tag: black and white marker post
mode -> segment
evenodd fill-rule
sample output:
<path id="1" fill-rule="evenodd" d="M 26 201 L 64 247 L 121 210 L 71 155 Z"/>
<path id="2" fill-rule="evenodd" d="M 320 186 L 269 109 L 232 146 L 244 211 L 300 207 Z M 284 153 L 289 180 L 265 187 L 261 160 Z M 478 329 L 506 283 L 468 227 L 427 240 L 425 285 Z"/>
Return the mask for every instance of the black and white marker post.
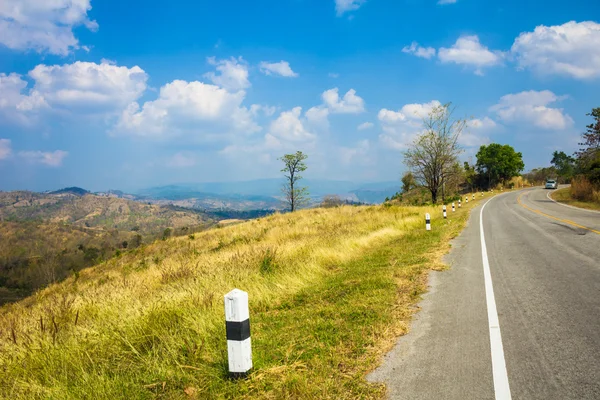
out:
<path id="1" fill-rule="evenodd" d="M 466 197 L 465 200 L 466 198 L 466 203 L 470 202 L 469 201 L 469 197 L 467 195 Z"/>
<path id="2" fill-rule="evenodd" d="M 462 204 L 461 206 L 461 201 L 459 198 L 458 203 L 458 208 L 461 208 Z"/>
<path id="3" fill-rule="evenodd" d="M 475 200 L 475 194 L 473 194 L 472 197 L 473 200 Z"/>
<path id="4" fill-rule="evenodd" d="M 452 212 L 455 212 L 455 203 L 452 203 Z"/>
<path id="5" fill-rule="evenodd" d="M 443 218 L 446 219 L 447 217 L 447 210 L 446 205 L 443 205 Z"/>
<path id="6" fill-rule="evenodd" d="M 228 352 L 228 357 L 229 373 L 232 378 L 238 378 L 245 377 L 252 367 L 252 360 L 249 316 L 248 293 L 238 289 L 235 289 L 225 295 L 224 299 L 226 323 L 226 333 Z"/>
<path id="7" fill-rule="evenodd" d="M 431 220 L 429 212 L 428 214 L 427 212 L 425 217 L 426 219 L 426 229 L 427 231 L 431 231 Z"/>

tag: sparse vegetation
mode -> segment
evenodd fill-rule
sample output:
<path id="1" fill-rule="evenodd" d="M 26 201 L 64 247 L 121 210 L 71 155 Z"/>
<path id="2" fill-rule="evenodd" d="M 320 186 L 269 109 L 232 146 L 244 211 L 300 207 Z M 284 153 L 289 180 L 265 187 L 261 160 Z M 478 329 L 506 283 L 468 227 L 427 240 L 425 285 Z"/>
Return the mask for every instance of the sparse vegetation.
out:
<path id="1" fill-rule="evenodd" d="M 26 300 L 2 307 L 0 314 L 0 398 L 13 399 L 57 398 L 65 399 L 224 398 L 381 398 L 386 390 L 382 385 L 366 383 L 365 376 L 399 335 L 406 332 L 414 304 L 425 289 L 426 270 L 442 267 L 440 257 L 448 248 L 447 241 L 459 233 L 467 220 L 470 203 L 445 220 L 433 217 L 433 232 L 424 231 L 423 213 L 440 214 L 439 208 L 386 206 L 356 207 L 346 206 L 281 214 L 183 237 L 172 238 L 135 249 L 42 290 Z M 250 293 L 254 369 L 248 379 L 232 381 L 227 378 L 227 360 L 222 295 L 236 286 Z"/>

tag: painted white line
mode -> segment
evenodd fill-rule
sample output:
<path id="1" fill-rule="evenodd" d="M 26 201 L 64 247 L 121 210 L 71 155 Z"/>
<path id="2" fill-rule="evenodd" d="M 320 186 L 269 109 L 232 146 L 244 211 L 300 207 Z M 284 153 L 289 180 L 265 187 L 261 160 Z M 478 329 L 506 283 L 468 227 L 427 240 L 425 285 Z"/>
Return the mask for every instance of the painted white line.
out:
<path id="1" fill-rule="evenodd" d="M 511 395 L 505 361 L 499 321 L 493 289 L 492 279 L 490 269 L 484 233 L 483 220 L 483 212 L 487 204 L 492 198 L 483 205 L 480 211 L 480 233 L 486 297 L 490 338 L 494 388 L 496 400 L 511 400 Z"/>
<path id="2" fill-rule="evenodd" d="M 577 210 L 590 212 L 600 214 L 600 211 L 586 209 L 569 205 L 559 202 L 553 199 L 550 195 L 552 193 L 556 190 L 559 190 L 557 189 L 548 192 L 546 197 L 553 202 L 562 206 Z"/>

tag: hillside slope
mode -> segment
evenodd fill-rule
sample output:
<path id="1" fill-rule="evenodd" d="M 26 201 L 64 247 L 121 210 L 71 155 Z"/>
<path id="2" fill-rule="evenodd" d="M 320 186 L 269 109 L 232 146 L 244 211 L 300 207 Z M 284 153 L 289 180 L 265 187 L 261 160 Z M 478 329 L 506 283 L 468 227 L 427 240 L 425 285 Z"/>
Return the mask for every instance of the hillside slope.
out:
<path id="1" fill-rule="evenodd" d="M 171 207 L 144 204 L 118 198 L 97 196 L 78 188 L 68 188 L 52 193 L 14 192 L 0 192 L 0 304 L 18 299 L 49 283 L 59 281 L 82 269 L 107 259 L 121 251 L 137 247 L 144 242 L 150 242 L 165 235 L 176 234 L 189 234 L 213 224 L 214 218 L 203 213 Z"/>
<path id="2" fill-rule="evenodd" d="M 460 231 L 475 201 L 451 215 L 447 221 L 439 219 L 440 209 L 419 207 L 373 206 L 307 210 L 291 214 L 278 215 L 144 246 L 76 275 L 25 300 L 0 308 L 0 398 L 22 399 L 39 398 L 99 399 L 136 398 L 380 398 L 385 388 L 367 383 L 364 377 L 397 336 L 406 331 L 413 305 L 424 288 L 427 269 L 439 266 L 439 256 L 448 248 L 445 243 Z M 231 381 L 227 378 L 227 360 L 222 296 L 235 287 L 249 291 L 255 370 L 247 380 Z M 434 216 L 432 232 L 425 232 L 423 216 L 426 211 Z"/>

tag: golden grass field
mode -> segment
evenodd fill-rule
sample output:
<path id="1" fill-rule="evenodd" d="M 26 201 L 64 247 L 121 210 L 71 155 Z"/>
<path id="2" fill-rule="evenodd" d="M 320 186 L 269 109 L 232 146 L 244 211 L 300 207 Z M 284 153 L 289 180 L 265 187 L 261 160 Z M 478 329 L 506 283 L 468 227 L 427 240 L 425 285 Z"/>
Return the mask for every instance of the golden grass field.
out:
<path id="1" fill-rule="evenodd" d="M 0 399 L 203 399 L 207 398 L 320 399 L 383 398 L 385 386 L 366 382 L 365 377 L 399 336 L 407 332 L 414 306 L 426 288 L 427 270 L 443 268 L 440 257 L 449 250 L 449 242 L 466 224 L 469 210 L 488 194 L 452 212 L 448 206 L 448 220 L 441 219 L 441 207 L 362 206 L 304 210 L 291 214 L 281 214 L 151 244 L 126 253 L 51 286 L 22 301 L 0 308 Z M 233 381 L 228 378 L 223 295 L 236 287 L 249 293 L 254 369 L 247 379 Z M 425 232 L 424 213 L 432 214 L 433 231 Z"/>
<path id="2" fill-rule="evenodd" d="M 600 210 L 600 201 L 581 201 L 574 199 L 571 195 L 571 188 L 567 187 L 555 191 L 551 193 L 551 197 L 555 200 L 559 202 L 564 203 L 576 207 L 593 210 Z M 596 196 L 600 197 L 600 193 Z"/>

